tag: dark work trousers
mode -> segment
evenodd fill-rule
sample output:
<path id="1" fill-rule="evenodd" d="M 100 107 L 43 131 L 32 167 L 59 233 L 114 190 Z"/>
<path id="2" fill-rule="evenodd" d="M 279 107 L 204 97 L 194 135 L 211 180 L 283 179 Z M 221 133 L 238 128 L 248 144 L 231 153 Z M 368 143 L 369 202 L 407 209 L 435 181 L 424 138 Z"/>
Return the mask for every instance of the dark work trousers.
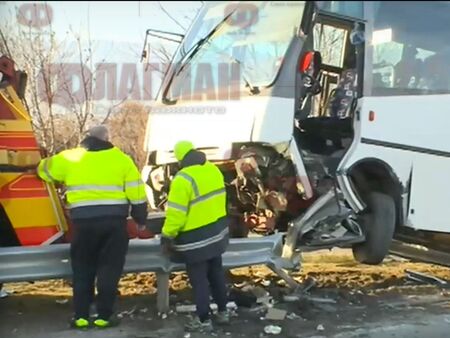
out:
<path id="1" fill-rule="evenodd" d="M 73 273 L 73 299 L 76 318 L 89 318 L 90 304 L 94 301 L 95 287 L 95 280 L 97 277 L 97 308 L 99 319 L 108 320 L 113 313 L 117 293 L 118 283 L 122 274 L 129 242 L 126 224 L 126 219 L 114 217 L 74 220 L 73 231 L 73 239 L 71 245 L 71 261 Z"/>
<path id="2" fill-rule="evenodd" d="M 198 317 L 202 322 L 209 319 L 210 307 L 210 288 L 214 302 L 218 305 L 218 311 L 226 311 L 227 295 L 224 270 L 222 266 L 222 256 L 218 256 L 209 260 L 191 264 L 186 264 L 187 273 L 194 293 L 194 298 Z"/>

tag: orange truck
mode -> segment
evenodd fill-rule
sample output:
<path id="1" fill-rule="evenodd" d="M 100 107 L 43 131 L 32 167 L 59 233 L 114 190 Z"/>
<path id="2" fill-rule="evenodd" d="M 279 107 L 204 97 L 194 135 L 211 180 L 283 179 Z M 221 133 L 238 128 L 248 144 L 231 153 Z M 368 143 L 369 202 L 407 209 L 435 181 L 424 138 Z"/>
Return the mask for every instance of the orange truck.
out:
<path id="1" fill-rule="evenodd" d="M 37 177 L 35 170 L 43 154 L 33 131 L 31 117 L 23 105 L 22 100 L 24 96 L 27 78 L 26 73 L 16 70 L 14 61 L 5 56 L 0 56 L 0 72 L 1 76 L 0 85 L 0 247 L 45 245 L 55 243 L 65 243 L 70 242 L 70 223 L 68 219 L 63 200 L 54 185 L 48 184 Z M 141 237 L 152 237 L 149 233 L 137 233 L 135 224 L 129 220 L 129 238 Z"/>

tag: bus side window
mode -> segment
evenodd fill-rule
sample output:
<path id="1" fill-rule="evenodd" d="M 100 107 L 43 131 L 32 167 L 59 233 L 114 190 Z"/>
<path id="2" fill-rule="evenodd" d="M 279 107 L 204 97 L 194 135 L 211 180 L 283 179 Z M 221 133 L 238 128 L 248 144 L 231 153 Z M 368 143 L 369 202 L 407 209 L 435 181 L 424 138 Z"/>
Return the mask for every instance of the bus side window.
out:
<path id="1" fill-rule="evenodd" d="M 422 75 L 421 70 L 423 67 L 423 61 L 417 57 L 418 51 L 415 47 L 411 46 L 405 46 L 403 49 L 402 58 L 394 67 L 395 86 L 399 88 L 416 88 Z"/>
<path id="2" fill-rule="evenodd" d="M 444 93 L 450 93 L 450 89 L 449 54 L 450 37 L 447 28 L 450 21 L 450 4 L 445 2 L 410 2 L 406 7 L 402 1 L 377 1 L 377 10 L 374 17 L 374 33 L 372 39 L 373 61 L 372 94 L 376 96 L 411 95 L 428 95 Z"/>
<path id="3" fill-rule="evenodd" d="M 438 53 L 425 59 L 424 64 L 424 84 L 431 92 L 435 92 L 439 93 L 444 92 L 450 92 L 450 78 L 448 70 L 448 63 L 449 57 L 444 54 Z"/>

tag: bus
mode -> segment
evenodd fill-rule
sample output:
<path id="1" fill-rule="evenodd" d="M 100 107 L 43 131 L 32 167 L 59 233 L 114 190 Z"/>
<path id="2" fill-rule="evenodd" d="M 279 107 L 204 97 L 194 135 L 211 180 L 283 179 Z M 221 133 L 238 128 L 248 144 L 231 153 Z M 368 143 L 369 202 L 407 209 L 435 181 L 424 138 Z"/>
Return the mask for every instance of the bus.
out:
<path id="1" fill-rule="evenodd" d="M 254 234 L 263 235 L 286 232 L 283 256 L 289 258 L 297 253 L 335 247 L 352 248 L 355 260 L 367 264 L 380 264 L 388 254 L 394 240 L 448 250 L 450 223 L 446 210 L 450 195 L 446 177 L 450 177 L 450 67 L 450 36 L 445 28 L 450 19 L 450 1 L 270 1 L 214 2 L 205 3 L 177 47 L 149 116 L 145 145 L 149 160 L 143 172 L 153 209 L 164 212 L 171 180 L 179 169 L 172 150 L 175 143 L 181 139 L 189 140 L 223 171 L 226 182 L 231 237 L 244 237 Z"/>

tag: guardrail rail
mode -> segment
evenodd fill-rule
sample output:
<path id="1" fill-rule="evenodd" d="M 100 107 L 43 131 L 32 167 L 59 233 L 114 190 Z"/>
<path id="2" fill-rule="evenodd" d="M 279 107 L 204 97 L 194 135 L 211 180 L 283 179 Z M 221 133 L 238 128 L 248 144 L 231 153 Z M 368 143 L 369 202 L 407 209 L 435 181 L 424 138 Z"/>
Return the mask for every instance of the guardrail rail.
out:
<path id="1" fill-rule="evenodd" d="M 72 274 L 70 262 L 70 244 L 56 244 L 52 245 L 24 247 L 0 248 L 0 283 L 46 280 L 50 279 L 71 278 Z M 289 261 L 281 258 L 283 243 L 283 234 L 279 233 L 270 236 L 262 237 L 231 239 L 228 249 L 223 256 L 223 264 L 226 269 L 256 265 L 266 265 L 283 278 L 292 287 L 296 287 L 296 282 L 283 270 L 295 268 Z M 130 242 L 123 273 L 154 272 L 157 277 L 157 307 L 159 312 L 163 313 L 169 311 L 169 280 L 171 272 L 184 271 L 185 267 L 183 264 L 174 264 L 165 256 L 161 252 L 159 239 L 154 238 L 150 239 L 135 239 Z"/>

